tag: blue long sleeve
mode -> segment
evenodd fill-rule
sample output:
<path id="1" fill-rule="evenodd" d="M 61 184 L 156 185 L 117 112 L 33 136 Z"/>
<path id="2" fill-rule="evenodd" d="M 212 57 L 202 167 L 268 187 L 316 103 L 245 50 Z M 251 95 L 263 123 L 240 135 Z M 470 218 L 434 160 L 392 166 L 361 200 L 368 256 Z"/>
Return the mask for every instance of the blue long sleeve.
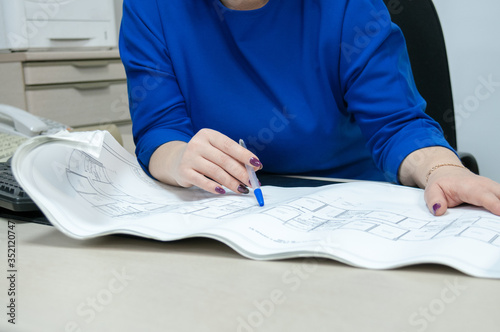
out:
<path id="1" fill-rule="evenodd" d="M 399 28 L 390 22 L 389 14 L 381 0 L 271 0 L 262 8 L 250 11 L 231 11 L 215 0 L 125 0 L 120 36 L 120 53 L 127 72 L 130 108 L 138 159 L 146 172 L 151 155 L 160 145 L 173 140 L 188 141 L 199 129 L 208 128 L 218 130 L 236 141 L 242 138 L 263 163 L 265 172 L 314 175 L 348 178 L 397 181 L 397 173 L 402 160 L 416 149 L 435 145 L 451 148 L 444 138 L 438 124 L 425 114 L 425 103 L 415 87 L 403 36 Z"/>

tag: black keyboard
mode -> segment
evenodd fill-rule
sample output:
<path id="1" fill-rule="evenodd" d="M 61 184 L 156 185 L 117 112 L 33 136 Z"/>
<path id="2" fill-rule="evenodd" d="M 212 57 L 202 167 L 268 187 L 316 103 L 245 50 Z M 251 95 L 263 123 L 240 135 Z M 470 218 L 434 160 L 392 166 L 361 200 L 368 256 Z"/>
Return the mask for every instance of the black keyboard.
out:
<path id="1" fill-rule="evenodd" d="M 35 211 L 39 210 L 35 203 L 31 199 L 28 195 L 17 182 L 12 172 L 11 166 L 9 161 L 5 162 L 0 162 L 0 207 L 11 211 L 18 212 Z"/>

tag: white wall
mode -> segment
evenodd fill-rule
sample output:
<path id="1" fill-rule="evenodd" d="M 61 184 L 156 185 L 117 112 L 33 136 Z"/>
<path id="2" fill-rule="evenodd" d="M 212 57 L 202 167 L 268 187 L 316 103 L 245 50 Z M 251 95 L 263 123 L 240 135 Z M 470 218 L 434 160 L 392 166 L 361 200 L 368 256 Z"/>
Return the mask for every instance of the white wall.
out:
<path id="1" fill-rule="evenodd" d="M 500 0 L 434 0 L 444 31 L 449 61 L 456 116 L 456 120 L 458 147 L 460 151 L 472 153 L 478 161 L 481 174 L 500 182 L 500 36 Z M 484 82 L 491 81 L 488 85 Z"/>
<path id="2" fill-rule="evenodd" d="M 113 0 L 114 1 L 115 15 L 116 19 L 117 35 L 119 32 L 120 23 L 121 19 L 122 13 L 123 0 Z"/>

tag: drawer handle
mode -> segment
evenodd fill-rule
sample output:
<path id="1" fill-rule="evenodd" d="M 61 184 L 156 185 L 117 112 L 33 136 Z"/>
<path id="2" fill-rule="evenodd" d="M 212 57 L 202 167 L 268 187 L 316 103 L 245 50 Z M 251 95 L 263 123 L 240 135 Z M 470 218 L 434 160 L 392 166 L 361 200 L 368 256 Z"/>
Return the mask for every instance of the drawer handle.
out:
<path id="1" fill-rule="evenodd" d="M 102 60 L 104 61 L 73 61 L 71 62 L 72 66 L 79 68 L 84 68 L 101 67 L 105 67 L 109 65 L 110 63 L 110 61 Z"/>
<path id="2" fill-rule="evenodd" d="M 87 83 L 75 84 L 72 86 L 76 89 L 81 90 L 102 89 L 108 88 L 111 84 L 112 83 L 107 82 L 94 82 L 92 83 Z"/>
<path id="3" fill-rule="evenodd" d="M 77 41 L 90 40 L 94 38 L 88 37 L 77 37 L 73 38 L 55 37 L 51 37 L 50 40 L 59 41 Z"/>

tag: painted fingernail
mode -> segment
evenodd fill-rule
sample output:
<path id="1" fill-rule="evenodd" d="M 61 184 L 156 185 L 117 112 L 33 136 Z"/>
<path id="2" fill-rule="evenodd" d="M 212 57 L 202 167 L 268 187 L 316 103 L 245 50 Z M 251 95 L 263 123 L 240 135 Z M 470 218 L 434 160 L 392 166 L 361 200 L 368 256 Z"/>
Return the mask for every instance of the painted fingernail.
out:
<path id="1" fill-rule="evenodd" d="M 226 192 L 223 188 L 218 186 L 218 187 L 215 188 L 215 191 L 220 194 L 225 194 Z"/>
<path id="2" fill-rule="evenodd" d="M 256 167 L 262 167 L 262 164 L 257 158 L 253 157 L 250 160 L 250 164 Z"/>
<path id="3" fill-rule="evenodd" d="M 438 210 L 441 208 L 441 204 L 439 203 L 437 203 L 433 205 L 433 210 L 435 216 L 437 211 Z"/>
<path id="4" fill-rule="evenodd" d="M 249 193 L 249 189 L 243 185 L 239 185 L 237 189 L 238 191 L 239 192 L 244 194 L 248 194 Z"/>

